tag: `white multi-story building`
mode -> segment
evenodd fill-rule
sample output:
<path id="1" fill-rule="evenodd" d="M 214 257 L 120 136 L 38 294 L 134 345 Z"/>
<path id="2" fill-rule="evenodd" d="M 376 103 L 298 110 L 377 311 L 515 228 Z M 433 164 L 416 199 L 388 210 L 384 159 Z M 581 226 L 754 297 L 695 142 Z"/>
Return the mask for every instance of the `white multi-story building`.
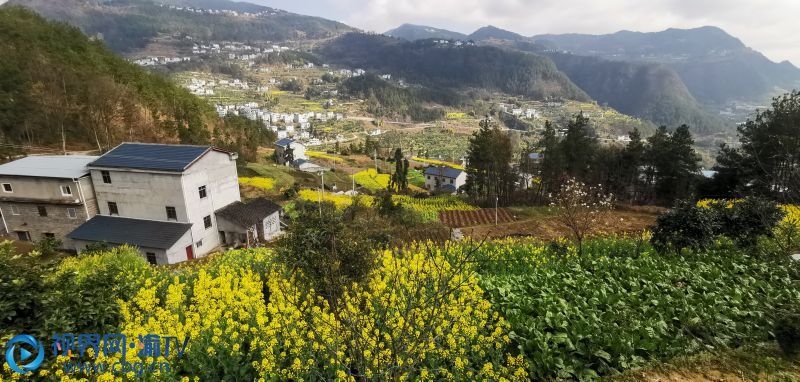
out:
<path id="1" fill-rule="evenodd" d="M 90 243 L 127 244 L 136 246 L 149 262 L 156 264 L 171 264 L 204 256 L 224 245 L 241 243 L 241 234 L 250 237 L 250 231 L 235 224 L 227 224 L 216 212 L 241 201 L 236 166 L 236 154 L 208 146 L 124 143 L 88 164 L 99 213 L 70 233 L 68 237 L 75 242 L 76 250 L 83 251 Z M 248 244 L 274 234 L 255 229 L 252 240 L 245 240 Z M 261 219 L 265 221 L 270 217 L 264 214 Z"/>

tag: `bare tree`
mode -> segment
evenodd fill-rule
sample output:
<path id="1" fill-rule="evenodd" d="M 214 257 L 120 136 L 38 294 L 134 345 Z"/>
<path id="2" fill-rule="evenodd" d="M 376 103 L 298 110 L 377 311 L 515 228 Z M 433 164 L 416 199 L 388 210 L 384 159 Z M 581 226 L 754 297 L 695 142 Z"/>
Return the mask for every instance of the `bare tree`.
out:
<path id="1" fill-rule="evenodd" d="M 602 222 L 603 218 L 613 207 L 613 194 L 603 194 L 600 187 L 591 187 L 573 178 L 568 178 L 550 204 L 557 210 L 557 219 L 565 228 L 569 230 L 578 247 L 579 254 L 583 255 L 583 243 L 588 234 Z"/>

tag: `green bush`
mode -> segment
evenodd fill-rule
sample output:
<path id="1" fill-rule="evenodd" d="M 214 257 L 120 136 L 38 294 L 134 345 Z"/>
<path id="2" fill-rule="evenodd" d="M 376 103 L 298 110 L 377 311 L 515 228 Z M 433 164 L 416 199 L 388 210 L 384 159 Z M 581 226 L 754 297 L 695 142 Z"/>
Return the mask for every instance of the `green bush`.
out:
<path id="1" fill-rule="evenodd" d="M 782 351 L 789 356 L 800 354 L 800 312 L 796 312 L 794 313 L 785 313 L 776 322 L 774 334 L 777 341 Z"/>
<path id="2" fill-rule="evenodd" d="M 146 279 L 155 277 L 156 272 L 144 259 L 135 248 L 121 246 L 105 252 L 96 253 L 65 259 L 49 274 L 45 277 L 45 289 L 49 291 L 40 300 L 43 318 L 42 328 L 45 333 L 61 332 L 66 333 L 101 333 L 115 330 L 121 318 L 117 301 L 121 299 L 129 299 L 143 284 Z"/>
<path id="3" fill-rule="evenodd" d="M 0 257 L 0 338 L 7 334 L 15 333 L 23 331 L 32 332 L 40 326 L 39 321 L 41 314 L 41 300 L 45 290 L 42 280 L 43 276 L 43 269 L 38 266 L 29 266 L 15 261 L 13 249 L 9 240 L 1 244 Z"/>
<path id="4" fill-rule="evenodd" d="M 775 202 L 761 198 L 749 197 L 735 203 L 729 207 L 722 203 L 712 203 L 711 208 L 717 221 L 717 234 L 724 235 L 734 240 L 742 247 L 747 247 L 755 245 L 761 236 L 772 237 L 775 228 L 786 214 Z"/>
<path id="5" fill-rule="evenodd" d="M 711 243 L 717 231 L 717 223 L 713 211 L 697 206 L 693 203 L 681 202 L 678 206 L 659 216 L 656 225 L 652 230 L 651 244 L 661 253 L 670 251 L 679 252 L 684 248 L 701 249 Z"/>

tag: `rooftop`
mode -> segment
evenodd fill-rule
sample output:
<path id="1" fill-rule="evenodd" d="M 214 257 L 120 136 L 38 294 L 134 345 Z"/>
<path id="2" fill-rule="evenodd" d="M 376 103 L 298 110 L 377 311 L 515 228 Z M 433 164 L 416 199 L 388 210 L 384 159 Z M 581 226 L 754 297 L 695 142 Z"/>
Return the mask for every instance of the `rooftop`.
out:
<path id="1" fill-rule="evenodd" d="M 208 151 L 217 150 L 210 146 L 204 146 L 169 144 L 131 143 L 122 143 L 93 162 L 88 165 L 92 167 L 119 168 L 165 171 L 182 172 Z"/>
<path id="2" fill-rule="evenodd" d="M 245 228 L 258 224 L 264 219 L 273 213 L 281 210 L 281 206 L 265 198 L 257 198 L 245 203 L 238 201 L 232 203 L 216 211 L 216 215 L 230 222 Z"/>
<path id="3" fill-rule="evenodd" d="M 275 145 L 283 147 L 285 147 L 295 142 L 295 141 L 289 138 L 284 138 L 275 142 Z"/>
<path id="4" fill-rule="evenodd" d="M 70 179 L 79 178 L 88 174 L 87 165 L 98 158 L 97 156 L 73 155 L 60 156 L 52 155 L 46 156 L 30 156 L 7 163 L 0 166 L 0 175 L 57 178 L 68 178 Z"/>
<path id="5" fill-rule="evenodd" d="M 73 231 L 68 235 L 71 239 L 98 242 L 105 242 L 113 244 L 128 244 L 140 247 L 163 249 L 167 249 L 173 246 L 191 227 L 191 223 L 184 223 L 161 221 L 127 218 L 115 216 L 96 215 Z"/>
<path id="6" fill-rule="evenodd" d="M 439 176 L 449 178 L 456 178 L 462 174 L 463 170 L 456 169 L 449 167 L 436 167 L 432 166 L 426 168 L 424 174 L 429 175 Z"/>

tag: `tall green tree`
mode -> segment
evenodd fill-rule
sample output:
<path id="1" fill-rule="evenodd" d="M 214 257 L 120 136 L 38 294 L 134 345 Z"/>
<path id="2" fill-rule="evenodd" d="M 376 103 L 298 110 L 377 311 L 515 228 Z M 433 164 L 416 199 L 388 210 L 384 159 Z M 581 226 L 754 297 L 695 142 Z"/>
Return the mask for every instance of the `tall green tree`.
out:
<path id="1" fill-rule="evenodd" d="M 585 179 L 589 171 L 590 165 L 597 150 L 597 141 L 592 135 L 593 133 L 590 128 L 589 119 L 581 113 L 575 116 L 568 124 L 565 136 L 561 143 L 561 152 L 564 159 L 565 170 L 567 175 L 579 179 Z"/>
<path id="2" fill-rule="evenodd" d="M 390 179 L 389 188 L 390 189 L 396 192 L 401 192 L 407 190 L 408 186 L 408 180 L 409 162 L 404 156 L 400 148 L 396 148 L 394 154 L 395 170 Z"/>
<path id="3" fill-rule="evenodd" d="M 508 204 L 513 191 L 516 178 L 511 168 L 512 154 L 513 150 L 510 137 L 497 126 L 492 120 L 487 117 L 480 122 L 480 130 L 474 133 L 470 140 L 469 150 L 467 156 L 467 181 L 465 187 L 468 193 L 479 203 L 492 204 L 496 201 L 503 205 Z"/>
<path id="4" fill-rule="evenodd" d="M 693 148 L 694 142 L 688 126 L 682 125 L 670 134 L 664 126 L 658 129 L 655 134 L 648 139 L 648 147 L 645 155 L 647 163 L 646 177 L 651 189 L 650 198 L 654 201 L 666 204 L 672 204 L 675 200 L 687 198 L 691 192 L 700 169 L 699 163 L 700 157 Z"/>
<path id="5" fill-rule="evenodd" d="M 734 188 L 733 193 L 752 193 L 786 201 L 800 200 L 800 91 L 794 91 L 773 99 L 772 108 L 758 113 L 754 119 L 747 121 L 744 125 L 739 127 L 739 139 L 742 146 L 738 149 L 722 149 L 718 157 L 717 176 Z"/>

